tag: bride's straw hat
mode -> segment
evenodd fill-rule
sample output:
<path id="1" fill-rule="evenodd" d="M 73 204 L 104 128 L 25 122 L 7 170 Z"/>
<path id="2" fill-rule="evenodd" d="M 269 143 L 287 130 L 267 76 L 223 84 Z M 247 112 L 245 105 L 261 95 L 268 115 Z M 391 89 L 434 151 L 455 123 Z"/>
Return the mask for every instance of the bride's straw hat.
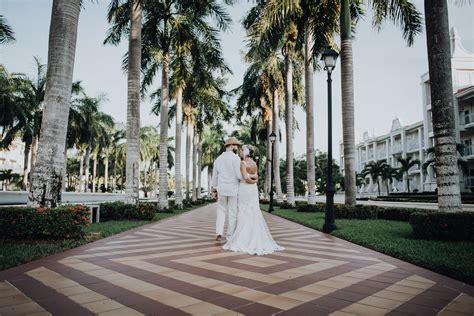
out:
<path id="1" fill-rule="evenodd" d="M 234 145 L 241 145 L 241 144 L 238 140 L 238 139 L 234 137 L 231 137 L 226 140 L 225 141 L 225 146 Z"/>

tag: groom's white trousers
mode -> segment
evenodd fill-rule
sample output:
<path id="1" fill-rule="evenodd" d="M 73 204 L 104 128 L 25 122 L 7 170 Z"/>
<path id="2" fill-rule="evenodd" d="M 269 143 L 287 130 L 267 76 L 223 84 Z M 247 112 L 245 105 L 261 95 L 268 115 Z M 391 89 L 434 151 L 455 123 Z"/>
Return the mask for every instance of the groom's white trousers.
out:
<path id="1" fill-rule="evenodd" d="M 216 228 L 216 235 L 220 235 L 223 236 L 226 217 L 228 217 L 228 222 L 227 237 L 231 236 L 235 230 L 237 218 L 237 196 L 219 196 L 218 199 L 217 213 Z"/>

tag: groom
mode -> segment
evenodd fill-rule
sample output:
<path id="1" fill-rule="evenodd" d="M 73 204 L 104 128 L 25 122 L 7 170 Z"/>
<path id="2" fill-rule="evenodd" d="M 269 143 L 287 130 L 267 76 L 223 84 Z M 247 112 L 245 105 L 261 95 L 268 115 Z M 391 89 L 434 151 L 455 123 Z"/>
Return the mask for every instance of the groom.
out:
<path id="1" fill-rule="evenodd" d="M 239 183 L 242 178 L 240 167 L 241 160 L 237 154 L 238 148 L 241 143 L 234 137 L 230 137 L 225 142 L 225 152 L 220 155 L 214 162 L 212 179 L 213 195 L 218 197 L 216 228 L 216 241 L 221 241 L 223 235 L 226 216 L 228 216 L 228 226 L 227 237 L 229 238 L 235 230 L 237 218 L 237 199 L 239 187 Z M 255 184 L 255 180 L 248 180 L 254 182 Z"/>

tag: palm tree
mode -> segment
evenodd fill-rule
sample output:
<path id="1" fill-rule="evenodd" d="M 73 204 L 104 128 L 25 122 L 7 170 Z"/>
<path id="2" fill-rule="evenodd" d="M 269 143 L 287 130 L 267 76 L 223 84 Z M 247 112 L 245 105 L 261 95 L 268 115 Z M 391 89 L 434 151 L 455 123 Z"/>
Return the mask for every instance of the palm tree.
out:
<path id="1" fill-rule="evenodd" d="M 337 27 L 336 19 L 337 7 L 334 1 L 327 1 L 316 4 L 310 1 L 301 0 L 283 1 L 270 0 L 265 2 L 261 1 L 249 15 L 247 22 L 252 22 L 250 30 L 251 42 L 260 52 L 269 46 L 274 50 L 280 47 L 285 59 L 285 114 L 287 137 L 287 164 L 289 169 L 287 173 L 287 188 L 288 202 L 294 205 L 294 189 L 293 158 L 291 154 L 293 150 L 293 102 L 298 103 L 297 93 L 293 97 L 293 92 L 299 92 L 295 84 L 300 78 L 295 67 L 295 60 L 304 59 L 306 86 L 305 90 L 307 118 L 307 156 L 311 157 L 307 166 L 307 171 L 310 189 L 309 199 L 310 203 L 314 203 L 315 194 L 314 175 L 314 119 L 312 97 L 313 99 L 312 75 L 314 68 L 313 59 L 319 55 L 329 42 Z M 304 53 L 300 51 L 304 47 Z"/>
<path id="2" fill-rule="evenodd" d="M 391 194 L 390 193 L 389 184 L 393 182 L 393 179 L 401 180 L 402 176 L 402 175 L 398 169 L 394 168 L 387 164 L 382 170 L 381 177 L 383 182 L 384 180 L 386 184 L 387 195 Z"/>
<path id="3" fill-rule="evenodd" d="M 15 41 L 14 33 L 11 27 L 8 25 L 6 20 L 3 15 L 0 15 L 0 44 L 3 44 Z"/>
<path id="4" fill-rule="evenodd" d="M 387 167 L 387 163 L 384 161 L 379 160 L 381 161 L 372 161 L 367 164 L 362 172 L 363 175 L 365 176 L 369 175 L 372 179 L 377 184 L 378 190 L 378 195 L 380 196 L 381 194 L 379 178 L 383 173 L 384 169 Z"/>
<path id="5" fill-rule="evenodd" d="M 64 154 L 65 150 L 72 81 L 78 25 L 81 4 L 81 0 L 54 0 L 51 19 L 46 86 L 44 106 L 38 150 L 37 162 L 33 171 L 32 180 L 28 204 L 32 206 L 55 207 L 59 205 L 61 201 L 62 180 L 65 174 L 65 163 Z"/>
<path id="6" fill-rule="evenodd" d="M 451 53 L 449 33 L 448 5 L 446 0 L 432 2 L 430 1 L 424 1 L 427 46 L 431 92 L 432 116 L 435 149 L 435 153 L 438 194 L 438 207 L 440 211 L 456 212 L 462 210 L 459 180 L 459 169 L 456 163 L 457 159 L 454 102 L 453 99 L 451 64 Z"/>
<path id="7" fill-rule="evenodd" d="M 341 47 L 340 51 L 341 59 L 341 85 L 342 107 L 343 137 L 344 154 L 345 188 L 345 203 L 348 205 L 356 205 L 356 181 L 355 176 L 356 172 L 354 122 L 354 93 L 353 70 L 352 39 L 351 28 L 358 22 L 358 14 L 354 10 L 350 0 L 341 0 L 340 15 L 340 27 Z M 391 1 L 388 3 L 384 0 L 372 0 L 368 2 L 371 6 L 374 12 L 374 26 L 380 29 L 382 23 L 386 18 L 392 21 L 403 29 L 403 36 L 407 41 L 408 45 L 412 45 L 414 41 L 414 37 L 421 32 L 421 15 L 410 1 L 403 0 Z"/>
<path id="8" fill-rule="evenodd" d="M 139 150 L 140 146 L 139 141 L 140 119 L 140 71 L 142 59 L 142 6 L 148 2 L 137 0 L 112 0 L 109 6 L 107 18 L 109 23 L 112 25 L 104 42 L 106 44 L 118 45 L 124 35 L 128 35 L 129 46 L 128 47 L 128 56 L 126 64 L 128 76 L 127 110 L 126 147 L 126 202 L 132 204 L 137 204 L 139 197 Z"/>
<path id="9" fill-rule="evenodd" d="M 45 66 L 35 57 L 37 69 L 37 79 L 33 80 L 24 75 L 16 74 L 14 78 L 16 100 L 15 104 L 14 117 L 10 117 L 10 123 L 3 127 L 3 136 L 1 140 L 0 147 L 8 148 L 15 138 L 20 137 L 25 145 L 24 154 L 24 162 L 21 188 L 26 191 L 28 184 L 29 174 L 28 161 L 31 149 L 35 150 L 36 140 L 39 135 L 42 114 L 41 105 L 44 99 L 45 77 Z M 1 109 L 8 112 L 8 109 Z"/>
<path id="10" fill-rule="evenodd" d="M 421 162 L 417 159 L 412 159 L 412 157 L 408 157 L 404 158 L 400 157 L 396 157 L 397 160 L 401 165 L 399 169 L 400 174 L 406 174 L 407 191 L 410 193 L 409 171 L 412 167 L 416 166 L 420 166 Z"/>
<path id="11" fill-rule="evenodd" d="M 223 145 L 226 134 L 225 130 L 222 129 L 222 126 L 218 125 L 219 126 L 212 127 L 203 131 L 202 138 L 202 159 L 203 167 L 207 168 L 208 176 L 208 190 L 207 188 L 208 195 L 211 191 L 210 185 L 211 185 L 212 170 L 215 159 L 224 151 Z"/>

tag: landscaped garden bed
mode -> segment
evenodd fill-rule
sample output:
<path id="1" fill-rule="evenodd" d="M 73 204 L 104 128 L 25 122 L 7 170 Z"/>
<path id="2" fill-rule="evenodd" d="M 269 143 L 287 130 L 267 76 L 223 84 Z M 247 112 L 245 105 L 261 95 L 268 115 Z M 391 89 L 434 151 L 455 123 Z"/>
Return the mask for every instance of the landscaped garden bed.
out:
<path id="1" fill-rule="evenodd" d="M 211 201 L 202 201 L 187 203 L 185 209 L 170 209 L 162 211 L 158 209 L 155 203 L 142 203 L 138 206 L 128 205 L 120 202 L 106 203 L 101 204 L 101 222 L 88 224 L 87 214 L 88 210 L 84 205 L 65 206 L 55 209 L 39 209 L 24 207 L 16 207 L 0 208 L 0 270 L 2 270 L 69 249 L 83 245 L 96 240 L 104 238 L 138 227 L 180 214 L 205 205 Z"/>
<path id="2" fill-rule="evenodd" d="M 357 207 L 361 212 L 353 212 L 351 216 L 336 209 L 336 221 L 337 229 L 331 234 L 360 245 L 400 259 L 470 284 L 474 284 L 474 244 L 472 231 L 474 214 L 464 214 L 459 216 L 430 211 L 413 210 L 412 212 L 399 209 L 402 216 L 394 221 L 397 209 L 391 208 L 386 214 L 390 214 L 391 219 L 384 219 L 377 216 L 383 212 L 381 207 L 361 206 Z M 275 208 L 274 214 L 317 230 L 322 230 L 324 222 L 324 203 L 317 206 L 322 211 L 310 212 L 299 212 L 295 209 Z M 445 240 L 440 239 L 468 239 L 463 241 Z M 417 229 L 422 232 L 422 237 L 415 233 Z M 268 205 L 262 205 L 262 209 L 268 209 Z M 345 214 L 347 218 L 340 218 Z M 421 225 L 417 228 L 412 226 Z"/>

